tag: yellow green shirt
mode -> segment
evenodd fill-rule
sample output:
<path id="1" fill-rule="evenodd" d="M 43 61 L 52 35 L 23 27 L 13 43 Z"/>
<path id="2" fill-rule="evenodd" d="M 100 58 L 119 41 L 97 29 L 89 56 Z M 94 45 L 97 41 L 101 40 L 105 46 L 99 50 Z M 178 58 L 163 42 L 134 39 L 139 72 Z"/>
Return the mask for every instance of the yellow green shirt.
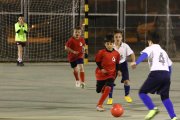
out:
<path id="1" fill-rule="evenodd" d="M 27 28 L 28 30 L 27 25 L 25 22 L 23 26 L 17 22 L 15 25 L 15 30 L 16 34 L 15 37 L 15 41 L 26 42 L 27 40 L 26 33 L 27 35 Z"/>

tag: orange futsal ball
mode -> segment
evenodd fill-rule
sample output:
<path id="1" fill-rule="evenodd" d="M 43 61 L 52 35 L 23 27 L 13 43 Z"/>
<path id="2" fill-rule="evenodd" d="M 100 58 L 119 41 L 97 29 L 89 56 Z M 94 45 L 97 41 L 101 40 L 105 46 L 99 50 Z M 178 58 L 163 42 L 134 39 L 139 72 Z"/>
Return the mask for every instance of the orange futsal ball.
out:
<path id="1" fill-rule="evenodd" d="M 122 106 L 123 105 L 118 104 L 114 104 L 111 109 L 111 113 L 114 117 L 118 117 L 122 116 L 123 112 L 124 114 L 124 110 Z"/>

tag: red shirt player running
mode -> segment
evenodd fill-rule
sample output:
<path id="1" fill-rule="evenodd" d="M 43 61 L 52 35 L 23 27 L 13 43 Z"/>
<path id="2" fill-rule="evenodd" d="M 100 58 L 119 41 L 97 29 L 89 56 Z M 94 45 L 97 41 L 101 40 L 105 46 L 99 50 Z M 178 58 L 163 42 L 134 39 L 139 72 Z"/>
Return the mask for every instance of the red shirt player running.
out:
<path id="1" fill-rule="evenodd" d="M 66 43 L 65 47 L 65 50 L 69 51 L 68 52 L 68 61 L 70 62 L 71 68 L 73 68 L 74 71 L 73 71 L 76 81 L 76 87 L 79 87 L 84 88 L 85 86 L 85 82 L 84 84 L 85 79 L 84 68 L 83 64 L 84 52 L 85 41 L 81 36 L 82 30 L 81 32 L 81 27 L 76 27 L 74 30 L 73 35 Z M 79 77 L 79 73 L 80 75 L 80 80 Z"/>
<path id="2" fill-rule="evenodd" d="M 111 89 L 111 85 L 112 87 L 114 85 L 114 81 L 116 77 L 116 73 L 117 73 L 119 77 L 121 75 L 119 63 L 120 58 L 120 54 L 115 50 L 113 48 L 113 36 L 111 35 L 107 35 L 104 44 L 105 42 L 105 45 L 106 49 L 99 50 L 96 56 L 95 60 L 98 67 L 96 69 L 95 73 L 97 82 L 96 85 L 96 92 L 98 93 L 102 92 L 101 98 L 99 100 L 97 104 L 97 111 L 105 111 L 105 110 L 102 105 L 103 105 L 103 103 L 107 97 Z M 118 72 L 116 71 L 117 69 L 118 71 Z"/>

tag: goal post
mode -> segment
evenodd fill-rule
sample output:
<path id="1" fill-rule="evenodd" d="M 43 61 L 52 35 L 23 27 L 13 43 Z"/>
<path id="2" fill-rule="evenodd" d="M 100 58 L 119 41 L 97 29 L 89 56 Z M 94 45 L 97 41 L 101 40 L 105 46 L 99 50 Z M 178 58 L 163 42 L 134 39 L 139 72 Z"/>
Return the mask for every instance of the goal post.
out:
<path id="1" fill-rule="evenodd" d="M 1 39 L 0 48 L 1 52 L 0 53 L 0 61 L 16 61 L 17 57 L 17 49 L 14 38 L 15 36 L 14 25 L 17 21 L 17 16 L 23 13 L 26 21 L 28 25 L 28 40 L 27 44 L 25 48 L 24 59 L 26 61 L 66 61 L 67 53 L 64 49 L 65 44 L 68 39 L 72 36 L 73 32 L 73 28 L 84 20 L 83 16 L 84 10 L 82 9 L 84 0 L 40 0 L 1 0 L 2 7 L 4 6 L 0 12 L 0 25 L 2 30 L 0 33 L 0 41 Z M 78 3 L 81 2 L 81 4 Z"/>

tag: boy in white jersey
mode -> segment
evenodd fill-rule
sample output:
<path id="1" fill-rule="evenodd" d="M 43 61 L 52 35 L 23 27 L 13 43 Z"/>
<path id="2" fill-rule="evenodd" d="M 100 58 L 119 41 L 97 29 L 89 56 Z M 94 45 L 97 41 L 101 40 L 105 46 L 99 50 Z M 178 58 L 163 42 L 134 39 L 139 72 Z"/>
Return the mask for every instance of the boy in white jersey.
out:
<path id="1" fill-rule="evenodd" d="M 124 87 L 125 95 L 124 100 L 125 98 L 126 102 L 130 103 L 132 102 L 132 98 L 129 95 L 130 91 L 129 76 L 128 65 L 126 59 L 128 56 L 132 56 L 131 57 L 132 62 L 135 62 L 135 56 L 133 50 L 129 47 L 130 46 L 122 41 L 123 39 L 123 32 L 119 30 L 115 30 L 117 31 L 114 31 L 114 49 L 119 52 L 119 53 L 121 57 L 120 62 L 119 60 L 120 67 L 121 65 L 122 78 L 121 83 L 124 83 Z M 111 105 L 113 102 L 112 96 L 113 92 L 113 85 L 111 91 L 109 94 L 109 98 L 107 102 L 107 104 Z"/>
<path id="2" fill-rule="evenodd" d="M 148 43 L 149 47 L 145 48 L 141 53 L 140 57 L 138 58 L 136 62 L 132 62 L 131 65 L 132 68 L 134 68 L 141 62 L 147 58 L 148 58 L 148 60 L 150 68 L 150 73 L 148 76 L 148 77 L 142 86 L 139 91 L 139 96 L 140 98 L 143 102 L 145 106 L 149 109 L 149 113 L 145 116 L 145 120 L 151 120 L 159 111 L 157 107 L 156 107 L 151 99 L 147 94 L 149 93 L 154 94 L 159 94 L 164 105 L 171 119 L 172 120 L 177 120 L 176 114 L 175 114 L 174 110 L 173 105 L 169 97 L 170 83 L 171 83 L 170 79 L 171 73 L 171 67 L 172 63 L 167 54 L 157 43 L 159 42 L 159 39 L 153 36 L 149 36 L 148 41 Z"/>

